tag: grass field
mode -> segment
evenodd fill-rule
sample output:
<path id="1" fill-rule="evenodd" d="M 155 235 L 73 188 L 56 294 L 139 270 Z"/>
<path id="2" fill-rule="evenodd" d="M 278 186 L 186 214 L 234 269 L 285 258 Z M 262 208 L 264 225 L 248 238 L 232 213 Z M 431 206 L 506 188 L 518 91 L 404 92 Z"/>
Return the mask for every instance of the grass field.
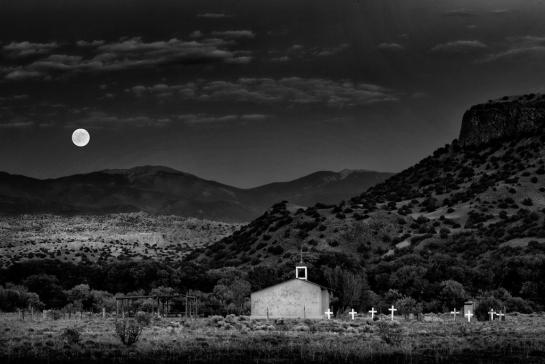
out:
<path id="1" fill-rule="evenodd" d="M 272 320 L 266 321 L 233 316 L 196 319 L 172 318 L 155 320 L 143 330 L 140 341 L 130 347 L 125 347 L 115 335 L 115 319 L 94 317 L 75 320 L 19 320 L 16 314 L 3 314 L 0 319 L 0 361 L 4 363 L 54 362 L 164 363 L 168 362 L 221 363 L 268 363 L 272 362 L 297 363 L 350 363 L 354 362 L 385 363 L 545 363 L 545 315 L 510 315 L 506 322 L 453 322 L 446 317 L 427 317 L 426 321 L 403 321 L 397 324 L 372 322 L 364 319 L 353 321 Z M 81 335 L 79 343 L 70 343 L 62 336 L 65 328 L 77 328 Z"/>

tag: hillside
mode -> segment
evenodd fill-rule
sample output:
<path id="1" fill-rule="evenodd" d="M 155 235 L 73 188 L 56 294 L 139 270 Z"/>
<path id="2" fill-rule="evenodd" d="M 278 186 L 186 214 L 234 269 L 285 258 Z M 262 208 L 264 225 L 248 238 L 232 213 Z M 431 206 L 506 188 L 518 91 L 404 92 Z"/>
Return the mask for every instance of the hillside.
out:
<path id="1" fill-rule="evenodd" d="M 0 214 L 41 214 L 45 213 L 74 215 L 83 214 L 102 214 L 132 212 L 144 212 L 156 215 L 174 215 L 232 222 L 248 221 L 260 215 L 273 203 L 286 199 L 301 206 L 310 206 L 318 202 L 332 202 L 346 198 L 386 179 L 392 174 L 366 171 L 318 172 L 290 182 L 276 183 L 249 189 L 242 189 L 211 181 L 166 167 L 145 166 L 124 170 L 107 170 L 53 179 L 42 180 L 0 172 Z"/>
<path id="2" fill-rule="evenodd" d="M 379 293 L 394 289 L 417 298 L 432 301 L 442 280 L 455 280 L 462 283 L 466 290 L 475 294 L 484 289 L 505 288 L 512 293 L 541 303 L 545 287 L 540 279 L 545 273 L 545 134 L 540 120 L 542 109 L 538 106 L 532 120 L 525 113 L 522 121 L 526 126 L 531 120 L 532 128 L 518 127 L 518 111 L 527 105 L 517 97 L 506 106 L 505 99 L 475 107 L 481 114 L 466 113 L 460 140 L 439 149 L 422 161 L 359 195 L 335 205 L 318 204 L 305 210 L 285 203 L 277 203 L 263 215 L 232 235 L 192 256 L 203 264 L 215 267 L 230 265 L 238 266 L 263 265 L 282 267 L 288 272 L 297 258 L 299 248 L 305 251 L 305 259 L 311 267 L 340 266 L 346 269 L 366 269 L 372 289 Z M 483 125 L 495 125 L 489 120 L 508 120 L 496 125 L 494 137 L 479 137 Z M 315 280 L 323 280 L 319 270 L 314 269 Z"/>

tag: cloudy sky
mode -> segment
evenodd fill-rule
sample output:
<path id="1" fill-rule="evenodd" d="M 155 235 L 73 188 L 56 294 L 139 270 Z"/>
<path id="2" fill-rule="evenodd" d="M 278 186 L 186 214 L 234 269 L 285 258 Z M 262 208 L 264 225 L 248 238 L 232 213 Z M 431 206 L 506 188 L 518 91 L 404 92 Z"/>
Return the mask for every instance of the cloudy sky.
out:
<path id="1" fill-rule="evenodd" d="M 545 3 L 540 0 L 186 0 L 7 0 L 0 2 L 0 170 L 43 178 L 110 168 L 121 168 L 147 164 L 165 165 L 208 178 L 242 187 L 295 178 L 317 170 L 340 170 L 346 168 L 399 171 L 457 137 L 463 112 L 471 105 L 506 95 L 545 91 Z M 70 141 L 71 132 L 80 126 L 91 131 L 91 142 L 86 148 L 77 148 Z"/>

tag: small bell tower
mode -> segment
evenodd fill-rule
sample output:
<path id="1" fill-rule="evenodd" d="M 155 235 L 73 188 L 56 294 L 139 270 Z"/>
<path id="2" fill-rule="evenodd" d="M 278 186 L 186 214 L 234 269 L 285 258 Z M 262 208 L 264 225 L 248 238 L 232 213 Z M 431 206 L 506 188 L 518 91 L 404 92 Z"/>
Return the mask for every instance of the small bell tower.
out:
<path id="1" fill-rule="evenodd" d="M 301 248 L 300 255 L 300 261 L 298 265 L 296 267 L 296 279 L 307 280 L 308 280 L 308 274 L 307 267 L 304 265 L 303 260 L 303 253 Z"/>

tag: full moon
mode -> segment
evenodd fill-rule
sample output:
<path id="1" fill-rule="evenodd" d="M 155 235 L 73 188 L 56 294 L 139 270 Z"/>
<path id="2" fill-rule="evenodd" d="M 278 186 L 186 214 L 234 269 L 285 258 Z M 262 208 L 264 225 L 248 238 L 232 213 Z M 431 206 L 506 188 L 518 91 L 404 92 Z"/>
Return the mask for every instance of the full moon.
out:
<path id="1" fill-rule="evenodd" d="M 89 143 L 90 139 L 90 135 L 88 131 L 84 129 L 77 129 L 73 132 L 72 136 L 72 140 L 75 145 L 79 147 L 83 147 L 87 145 Z"/>

